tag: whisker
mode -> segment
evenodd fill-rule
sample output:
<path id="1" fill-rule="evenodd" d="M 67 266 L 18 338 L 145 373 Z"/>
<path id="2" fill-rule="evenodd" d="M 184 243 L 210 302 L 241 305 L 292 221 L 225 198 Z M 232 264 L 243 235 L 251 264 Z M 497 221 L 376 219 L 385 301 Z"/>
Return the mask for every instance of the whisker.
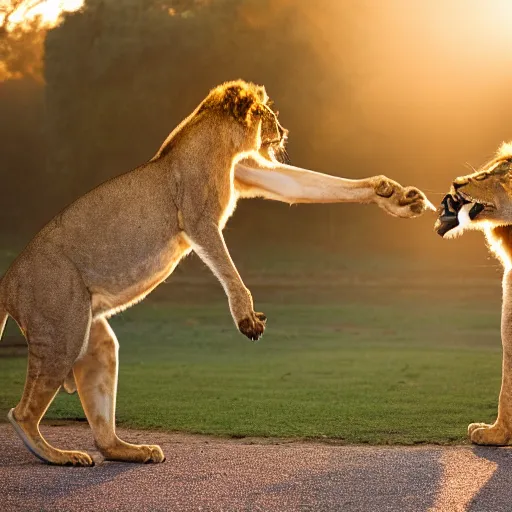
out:
<path id="1" fill-rule="evenodd" d="M 465 166 L 470 168 L 474 173 L 478 171 L 474 168 L 474 166 L 468 162 L 465 162 Z"/>
<path id="2" fill-rule="evenodd" d="M 274 157 L 278 162 L 283 163 L 289 165 L 290 163 L 290 158 L 287 151 L 284 147 L 279 146 L 277 147 L 272 149 Z"/>
<path id="3" fill-rule="evenodd" d="M 287 148 L 282 147 L 281 150 L 283 157 L 283 163 L 287 164 L 288 166 L 291 162 L 291 160 L 288 151 L 285 149 Z"/>
<path id="4" fill-rule="evenodd" d="M 446 192 L 440 192 L 425 188 L 421 188 L 422 191 L 427 192 L 430 194 L 441 195 L 446 195 Z"/>

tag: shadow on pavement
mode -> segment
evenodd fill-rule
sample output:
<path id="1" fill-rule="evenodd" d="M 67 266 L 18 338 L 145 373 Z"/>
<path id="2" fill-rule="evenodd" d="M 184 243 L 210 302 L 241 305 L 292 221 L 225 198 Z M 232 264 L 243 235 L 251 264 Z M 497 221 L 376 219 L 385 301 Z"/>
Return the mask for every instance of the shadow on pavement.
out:
<path id="1" fill-rule="evenodd" d="M 504 511 L 508 512 L 512 510 L 512 452 L 510 448 L 489 447 L 475 446 L 472 451 L 476 456 L 493 464 L 495 469 L 491 477 L 470 502 L 467 510 L 471 512 L 499 512 Z"/>
<path id="2" fill-rule="evenodd" d="M 278 503 L 293 504 L 292 510 L 309 511 L 323 510 L 359 512 L 365 512 L 369 510 L 412 512 L 430 511 L 435 503 L 438 488 L 442 477 L 441 452 L 437 449 L 414 449 L 412 458 L 410 450 L 373 447 L 364 449 L 345 448 L 334 453 L 327 466 L 328 470 L 318 472 L 304 471 L 300 474 L 296 474 L 290 479 L 259 489 L 258 494 L 265 498 L 266 508 L 262 506 L 258 507 L 260 501 L 256 493 L 247 497 L 251 505 L 247 507 L 247 511 L 279 510 Z M 274 501 L 268 498 L 274 495 Z"/>

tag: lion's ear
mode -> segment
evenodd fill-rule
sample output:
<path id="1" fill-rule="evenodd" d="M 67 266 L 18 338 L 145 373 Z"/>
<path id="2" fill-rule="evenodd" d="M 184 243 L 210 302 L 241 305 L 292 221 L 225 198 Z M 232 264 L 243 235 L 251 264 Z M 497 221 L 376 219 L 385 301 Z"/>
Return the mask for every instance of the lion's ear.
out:
<path id="1" fill-rule="evenodd" d="M 497 152 L 497 158 L 505 158 L 512 157 L 512 142 L 503 142 L 499 148 Z"/>
<path id="2" fill-rule="evenodd" d="M 224 92 L 223 103 L 223 109 L 228 112 L 238 121 L 244 124 L 250 122 L 250 114 L 257 102 L 256 97 L 238 84 L 234 84 L 227 87 Z"/>
<path id="3" fill-rule="evenodd" d="M 264 104 L 266 104 L 269 98 L 265 88 L 264 86 L 256 86 L 257 93 L 259 101 Z"/>

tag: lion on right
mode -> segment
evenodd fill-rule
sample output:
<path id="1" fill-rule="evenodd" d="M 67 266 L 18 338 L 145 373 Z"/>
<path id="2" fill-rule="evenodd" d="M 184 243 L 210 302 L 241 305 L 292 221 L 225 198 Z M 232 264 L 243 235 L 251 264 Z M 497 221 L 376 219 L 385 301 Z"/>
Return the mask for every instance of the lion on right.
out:
<path id="1" fill-rule="evenodd" d="M 452 184 L 451 190 L 444 198 L 438 211 L 439 215 L 435 225 L 436 232 L 444 238 L 454 238 L 469 229 L 484 231 L 490 249 L 501 262 L 504 268 L 501 331 L 503 350 L 502 381 L 499 399 L 498 416 L 494 424 L 473 423 L 468 426 L 468 435 L 472 442 L 481 445 L 505 445 L 512 444 L 512 143 L 504 143 L 497 152 L 496 157 L 484 165 L 482 169 L 472 174 L 456 178 Z"/>

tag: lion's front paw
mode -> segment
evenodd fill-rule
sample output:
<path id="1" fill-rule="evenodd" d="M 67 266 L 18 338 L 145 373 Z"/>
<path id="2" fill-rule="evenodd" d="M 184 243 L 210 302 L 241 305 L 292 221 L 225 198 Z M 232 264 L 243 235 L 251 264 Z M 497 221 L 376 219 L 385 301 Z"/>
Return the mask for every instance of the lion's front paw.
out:
<path id="1" fill-rule="evenodd" d="M 415 187 L 403 187 L 398 183 L 384 176 L 380 176 L 375 178 L 374 190 L 377 197 L 376 201 L 378 205 L 394 216 L 405 218 L 409 218 L 417 216 L 428 210 L 436 211 L 432 204 L 420 190 Z"/>
<path id="2" fill-rule="evenodd" d="M 407 207 L 411 213 L 406 216 L 412 216 L 419 215 L 428 209 L 435 211 L 435 208 L 421 191 L 415 187 L 406 187 L 401 190 L 401 194 L 399 194 L 398 202 L 399 206 L 403 207 Z"/>
<path id="3" fill-rule="evenodd" d="M 390 198 L 397 190 L 402 187 L 396 182 L 384 176 L 376 177 L 376 183 L 374 187 L 375 192 L 377 196 L 385 198 Z"/>
<path id="4" fill-rule="evenodd" d="M 263 313 L 251 312 L 251 314 L 247 317 L 238 322 L 238 327 L 241 333 L 253 341 L 258 340 L 263 334 L 265 329 L 267 317 Z"/>
<path id="5" fill-rule="evenodd" d="M 473 423 L 468 426 L 468 435 L 471 441 L 472 442 L 479 445 L 488 445 L 501 446 L 509 444 L 511 439 L 511 433 L 505 428 L 498 424 L 491 425 L 483 423 Z"/>

